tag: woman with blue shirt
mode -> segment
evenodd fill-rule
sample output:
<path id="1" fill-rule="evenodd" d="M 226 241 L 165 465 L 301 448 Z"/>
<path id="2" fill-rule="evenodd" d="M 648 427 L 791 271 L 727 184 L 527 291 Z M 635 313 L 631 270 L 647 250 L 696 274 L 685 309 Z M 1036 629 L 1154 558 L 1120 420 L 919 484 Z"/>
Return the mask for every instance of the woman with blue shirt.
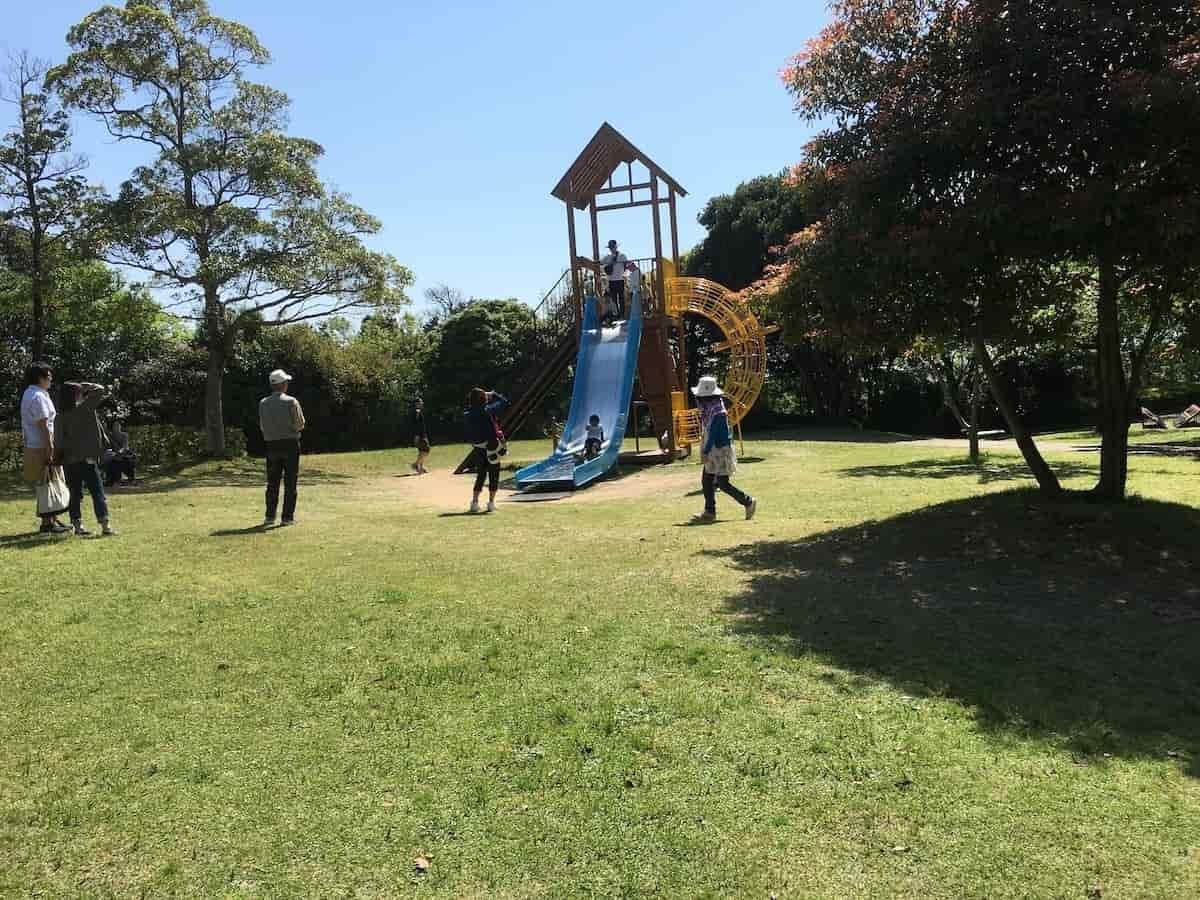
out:
<path id="1" fill-rule="evenodd" d="M 488 513 L 496 512 L 495 501 L 499 485 L 500 459 L 505 453 L 504 436 L 498 422 L 498 417 L 508 405 L 508 400 L 499 393 L 476 387 L 472 389 L 468 398 L 469 407 L 463 414 L 468 439 L 473 448 L 471 461 L 477 472 L 470 509 L 471 514 L 480 512 L 479 500 L 485 480 L 489 481 L 489 501 L 486 509 Z"/>
<path id="2" fill-rule="evenodd" d="M 705 501 L 705 511 L 695 520 L 704 524 L 716 521 L 716 492 L 718 488 L 744 507 L 746 520 L 753 519 L 757 509 L 757 501 L 734 486 L 729 480 L 736 470 L 736 459 L 723 392 L 714 377 L 704 376 L 691 391 L 697 400 L 701 421 L 701 451 L 703 467 L 702 484 Z"/>

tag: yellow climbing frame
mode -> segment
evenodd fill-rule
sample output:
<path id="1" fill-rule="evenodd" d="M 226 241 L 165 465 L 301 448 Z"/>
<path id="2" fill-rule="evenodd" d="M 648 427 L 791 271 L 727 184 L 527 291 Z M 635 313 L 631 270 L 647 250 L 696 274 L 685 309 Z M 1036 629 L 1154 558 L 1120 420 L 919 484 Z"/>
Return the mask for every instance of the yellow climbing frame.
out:
<path id="1" fill-rule="evenodd" d="M 726 339 L 713 349 L 730 351 L 729 363 L 723 386 L 729 405 L 730 425 L 737 425 L 749 412 L 761 394 L 767 371 L 766 336 L 778 329 L 773 326 L 763 326 L 754 313 L 729 290 L 709 279 L 674 276 L 672 265 L 662 260 L 666 299 L 664 310 L 669 317 L 679 318 L 688 313 L 701 316 L 718 326 Z M 698 410 L 689 407 L 686 395 L 678 392 L 671 397 L 677 446 L 686 446 L 700 442 L 700 424 Z"/>

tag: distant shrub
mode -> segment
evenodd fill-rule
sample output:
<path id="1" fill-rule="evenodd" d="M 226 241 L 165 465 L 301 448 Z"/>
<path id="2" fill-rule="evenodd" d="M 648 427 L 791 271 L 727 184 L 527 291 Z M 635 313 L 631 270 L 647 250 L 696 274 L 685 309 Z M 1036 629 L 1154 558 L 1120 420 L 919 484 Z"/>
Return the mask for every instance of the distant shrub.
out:
<path id="1" fill-rule="evenodd" d="M 138 455 L 139 466 L 155 466 L 176 465 L 204 458 L 205 434 L 203 430 L 164 425 L 129 426 L 130 444 Z M 0 432 L 0 471 L 19 471 L 22 465 L 22 438 L 20 432 Z M 246 438 L 241 429 L 226 429 L 227 455 L 235 457 L 246 455 Z"/>
<path id="2" fill-rule="evenodd" d="M 174 465 L 200 459 L 205 456 L 205 432 L 201 429 L 195 429 L 166 425 L 143 425 L 127 427 L 131 446 L 138 455 L 139 464 L 145 466 Z M 225 429 L 226 455 L 233 457 L 245 456 L 246 451 L 246 438 L 242 429 Z"/>
<path id="3" fill-rule="evenodd" d="M 5 472 L 20 471 L 23 457 L 22 450 L 22 441 L 20 432 L 0 432 L 0 470 Z"/>

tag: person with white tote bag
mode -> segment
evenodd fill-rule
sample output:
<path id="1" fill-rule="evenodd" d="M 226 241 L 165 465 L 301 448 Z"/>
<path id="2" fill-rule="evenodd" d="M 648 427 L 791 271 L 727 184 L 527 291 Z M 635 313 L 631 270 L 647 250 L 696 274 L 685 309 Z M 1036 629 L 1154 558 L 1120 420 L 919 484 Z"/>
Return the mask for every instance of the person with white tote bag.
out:
<path id="1" fill-rule="evenodd" d="M 67 533 L 70 529 L 57 518 L 68 509 L 69 491 L 61 468 L 56 465 L 56 452 L 54 428 L 57 411 L 48 391 L 54 379 L 52 369 L 46 363 L 36 362 L 27 369 L 26 388 L 21 399 L 20 407 L 23 441 L 23 478 L 27 482 L 35 485 L 37 500 L 37 513 L 41 520 L 40 533 L 59 535 Z"/>

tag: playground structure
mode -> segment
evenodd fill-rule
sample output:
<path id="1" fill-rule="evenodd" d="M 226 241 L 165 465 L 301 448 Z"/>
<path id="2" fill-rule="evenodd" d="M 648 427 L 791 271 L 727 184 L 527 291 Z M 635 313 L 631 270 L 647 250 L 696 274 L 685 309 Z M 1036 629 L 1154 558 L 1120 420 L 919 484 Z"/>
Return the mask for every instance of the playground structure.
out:
<path id="1" fill-rule="evenodd" d="M 704 374 L 687 372 L 684 316 L 697 315 L 715 324 L 725 339 L 713 349 L 730 353 L 722 381 L 729 403 L 731 425 L 738 426 L 761 394 L 767 370 L 766 337 L 776 328 L 764 326 L 744 302 L 724 287 L 708 279 L 679 276 L 677 199 L 687 195 L 682 186 L 606 121 L 550 193 L 566 205 L 569 266 L 534 311 L 539 323 L 537 366 L 523 375 L 513 390 L 514 401 L 500 422 L 506 434 L 515 434 L 539 408 L 575 360 L 576 369 L 570 417 L 556 452 L 548 459 L 517 474 L 518 486 L 551 481 L 583 484 L 605 473 L 615 461 L 666 462 L 685 456 L 700 439 L 699 415 L 689 402 L 689 378 Z M 630 303 L 631 314 L 620 337 L 599 328 L 596 298 L 603 297 L 599 213 L 636 208 L 650 208 L 655 256 L 631 260 L 641 272 L 640 289 Z M 601 412 L 608 442 L 598 464 L 577 472 L 568 462 L 589 414 Z M 649 408 L 659 449 L 637 454 L 620 454 L 632 403 Z M 590 214 L 591 258 L 579 256 L 575 215 L 585 210 Z M 615 366 L 611 373 L 600 375 L 603 366 Z M 619 341 L 621 350 L 602 347 Z M 457 471 L 469 471 L 466 459 Z M 598 397 L 606 389 L 608 400 Z"/>
<path id="2" fill-rule="evenodd" d="M 631 404 L 642 333 L 642 313 L 640 291 L 635 289 L 630 301 L 628 319 L 609 327 L 602 327 L 598 300 L 592 296 L 586 298 L 569 417 L 554 453 L 545 460 L 519 470 L 515 477 L 516 486 L 522 489 L 536 485 L 570 483 L 575 487 L 581 487 L 606 474 L 617 460 L 626 430 Z M 597 415 L 605 436 L 600 453 L 591 459 L 585 458 L 586 430 L 591 415 Z"/>

